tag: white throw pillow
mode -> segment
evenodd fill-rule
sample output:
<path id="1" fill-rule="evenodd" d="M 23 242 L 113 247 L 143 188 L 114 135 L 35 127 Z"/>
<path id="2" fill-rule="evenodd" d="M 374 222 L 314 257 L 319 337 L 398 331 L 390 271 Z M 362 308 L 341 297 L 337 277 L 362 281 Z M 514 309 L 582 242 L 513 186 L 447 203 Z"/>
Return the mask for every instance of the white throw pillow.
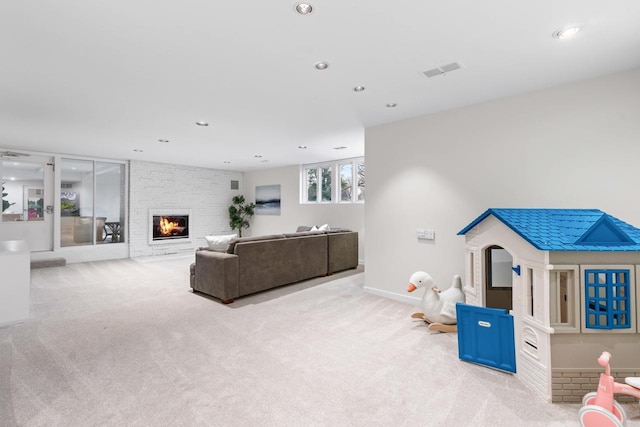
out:
<path id="1" fill-rule="evenodd" d="M 327 224 L 325 224 L 321 226 L 317 229 L 320 231 L 329 231 L 330 229 L 329 225 Z"/>
<path id="2" fill-rule="evenodd" d="M 319 230 L 317 226 L 313 226 L 310 230 L 311 231 L 317 231 Z"/>
<path id="3" fill-rule="evenodd" d="M 213 251 L 226 252 L 229 243 L 232 239 L 237 238 L 237 234 L 233 234 L 229 235 L 225 235 L 213 236 L 215 235 L 208 236 L 204 236 L 208 244 L 208 249 Z"/>

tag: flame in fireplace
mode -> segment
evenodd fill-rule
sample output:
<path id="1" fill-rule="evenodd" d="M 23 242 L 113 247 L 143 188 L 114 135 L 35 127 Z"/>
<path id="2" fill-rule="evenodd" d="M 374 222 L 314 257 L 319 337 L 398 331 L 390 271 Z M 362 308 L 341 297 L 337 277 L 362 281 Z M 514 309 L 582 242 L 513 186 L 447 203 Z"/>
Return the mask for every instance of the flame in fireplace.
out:
<path id="1" fill-rule="evenodd" d="M 169 219 L 165 217 L 160 217 L 159 226 L 159 230 L 161 234 L 167 236 L 173 234 L 174 230 L 175 229 L 179 227 L 179 223 L 175 222 L 169 221 Z"/>

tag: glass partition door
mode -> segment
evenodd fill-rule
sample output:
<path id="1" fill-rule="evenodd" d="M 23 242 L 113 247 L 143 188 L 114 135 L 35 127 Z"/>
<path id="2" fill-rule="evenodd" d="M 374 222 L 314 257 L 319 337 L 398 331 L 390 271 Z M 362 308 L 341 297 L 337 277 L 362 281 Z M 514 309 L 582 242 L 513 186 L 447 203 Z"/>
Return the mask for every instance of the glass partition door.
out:
<path id="1" fill-rule="evenodd" d="M 61 172 L 60 204 L 61 216 L 60 241 L 61 247 L 124 242 L 124 212 L 125 206 L 124 199 L 125 195 L 124 182 L 125 164 L 73 159 L 62 159 Z"/>
<path id="2" fill-rule="evenodd" d="M 53 179 L 52 162 L 50 158 L 16 154 L 16 158 L 0 160 L 0 172 L 2 187 L 2 207 L 0 219 L 0 235 L 3 240 L 24 240 L 31 251 L 45 251 L 52 250 L 53 244 L 53 201 L 51 196 Z"/>

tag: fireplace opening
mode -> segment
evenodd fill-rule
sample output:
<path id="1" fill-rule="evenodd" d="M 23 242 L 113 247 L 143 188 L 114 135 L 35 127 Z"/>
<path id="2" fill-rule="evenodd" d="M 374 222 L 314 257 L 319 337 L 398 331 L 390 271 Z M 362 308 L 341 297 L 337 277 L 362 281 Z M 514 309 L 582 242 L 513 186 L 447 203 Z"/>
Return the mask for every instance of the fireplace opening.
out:
<path id="1" fill-rule="evenodd" d="M 153 241 L 184 239 L 189 239 L 189 215 L 153 215 L 152 224 L 152 237 Z"/>

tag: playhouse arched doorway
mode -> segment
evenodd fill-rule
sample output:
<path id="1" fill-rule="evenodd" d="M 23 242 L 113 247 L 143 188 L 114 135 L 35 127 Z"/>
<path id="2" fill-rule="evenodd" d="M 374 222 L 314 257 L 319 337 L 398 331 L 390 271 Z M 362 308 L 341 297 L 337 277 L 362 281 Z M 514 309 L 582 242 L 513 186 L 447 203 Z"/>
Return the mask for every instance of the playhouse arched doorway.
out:
<path id="1" fill-rule="evenodd" d="M 502 247 L 497 245 L 488 246 L 484 251 L 485 265 L 485 278 L 484 282 L 485 286 L 485 307 L 512 310 L 512 305 L 513 273 L 512 271 L 513 259 L 510 253 Z"/>

